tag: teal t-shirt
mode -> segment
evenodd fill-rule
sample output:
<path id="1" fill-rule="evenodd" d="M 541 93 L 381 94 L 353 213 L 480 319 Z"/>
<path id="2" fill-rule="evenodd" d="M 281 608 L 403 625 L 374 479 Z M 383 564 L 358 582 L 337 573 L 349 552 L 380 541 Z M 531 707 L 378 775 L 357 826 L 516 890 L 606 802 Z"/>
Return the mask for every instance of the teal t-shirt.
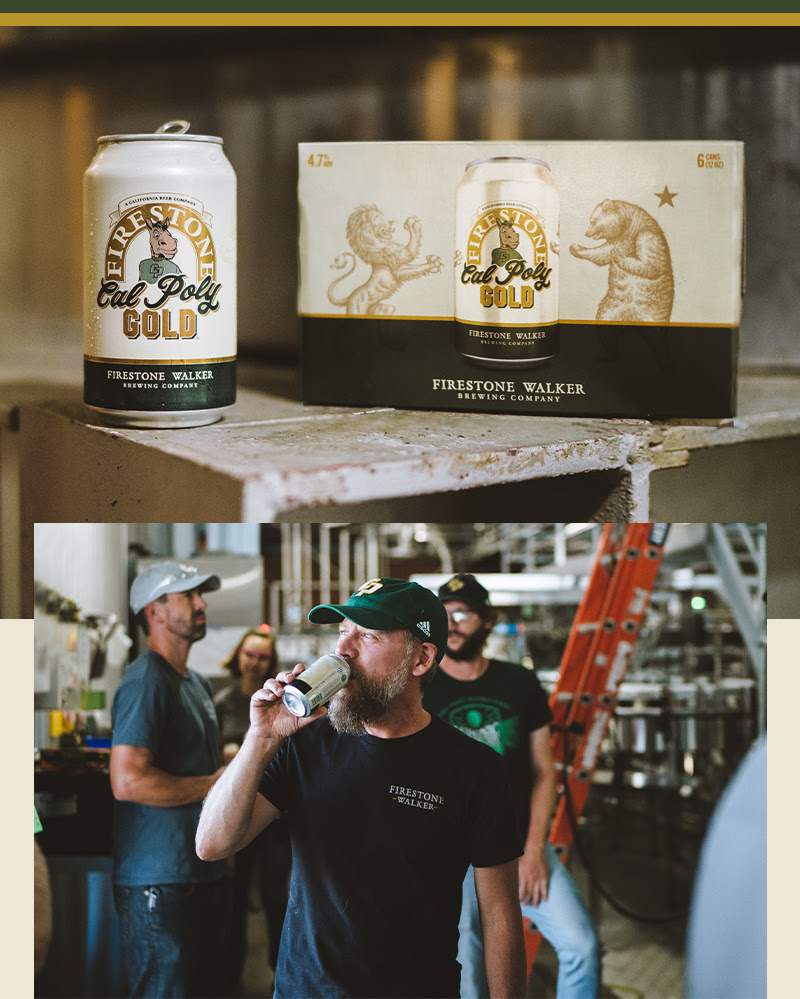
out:
<path id="1" fill-rule="evenodd" d="M 154 284 L 162 277 L 166 274 L 180 274 L 182 270 L 173 262 L 165 258 L 148 258 L 140 262 L 139 273 L 140 279 L 150 284 Z"/>
<path id="2" fill-rule="evenodd" d="M 115 695 L 112 707 L 113 745 L 130 745 L 147 748 L 153 753 L 155 767 L 177 776 L 212 775 L 221 765 L 218 727 L 208 680 L 191 669 L 186 675 L 178 674 L 156 651 L 148 650 L 129 666 Z M 223 875 L 225 861 L 205 862 L 196 857 L 195 838 L 202 802 L 173 807 L 155 807 L 127 801 L 115 801 L 114 824 L 114 882 L 123 885 L 140 885 L 212 881 Z"/>

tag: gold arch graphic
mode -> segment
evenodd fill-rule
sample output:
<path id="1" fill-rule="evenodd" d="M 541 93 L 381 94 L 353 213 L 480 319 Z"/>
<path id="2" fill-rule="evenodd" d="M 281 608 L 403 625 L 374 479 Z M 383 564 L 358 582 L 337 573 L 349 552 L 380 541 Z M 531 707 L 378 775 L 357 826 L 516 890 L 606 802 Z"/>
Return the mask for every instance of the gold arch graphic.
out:
<path id="1" fill-rule="evenodd" d="M 212 235 L 208 224 L 199 214 L 189 207 L 167 201 L 159 201 L 132 207 L 117 217 L 107 242 L 104 255 L 103 276 L 105 280 L 127 281 L 128 266 L 127 259 L 130 246 L 142 233 L 147 231 L 145 217 L 158 221 L 168 219 L 170 231 L 184 236 L 195 252 L 197 282 L 207 276 L 214 281 L 216 274 L 216 252 Z"/>

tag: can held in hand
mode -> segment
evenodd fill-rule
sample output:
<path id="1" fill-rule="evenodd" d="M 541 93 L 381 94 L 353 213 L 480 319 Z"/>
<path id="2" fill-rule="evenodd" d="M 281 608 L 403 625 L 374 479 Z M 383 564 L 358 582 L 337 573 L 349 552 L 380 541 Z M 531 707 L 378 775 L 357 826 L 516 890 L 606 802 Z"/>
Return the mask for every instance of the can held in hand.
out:
<path id="1" fill-rule="evenodd" d="M 348 683 L 351 671 L 350 665 L 345 658 L 336 654 L 328 654 L 315 661 L 289 684 L 284 687 L 283 702 L 289 711 L 299 717 L 307 717 L 319 706 L 325 704 L 341 689 Z"/>
<path id="2" fill-rule="evenodd" d="M 236 177 L 218 137 L 187 134 L 188 122 L 169 122 L 151 134 L 110 135 L 99 137 L 97 152 L 84 178 L 84 402 L 110 423 L 127 426 L 163 428 L 196 426 L 215 422 L 236 399 Z"/>
<path id="3" fill-rule="evenodd" d="M 558 302 L 558 262 L 559 194 L 546 161 L 505 155 L 469 162 L 456 194 L 456 258 L 455 319 L 456 350 L 478 365 L 499 368 L 534 367 L 559 353 Z"/>

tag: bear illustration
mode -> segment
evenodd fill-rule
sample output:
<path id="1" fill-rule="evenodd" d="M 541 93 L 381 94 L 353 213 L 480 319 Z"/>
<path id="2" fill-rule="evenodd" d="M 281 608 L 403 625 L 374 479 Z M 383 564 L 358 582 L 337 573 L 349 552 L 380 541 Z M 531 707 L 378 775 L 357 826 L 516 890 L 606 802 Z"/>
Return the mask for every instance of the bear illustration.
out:
<path id="1" fill-rule="evenodd" d="M 673 303 L 674 283 L 670 252 L 666 238 L 660 226 L 648 212 L 633 203 L 606 199 L 593 209 L 586 237 L 606 241 L 595 247 L 585 247 L 575 243 L 570 246 L 572 256 L 609 268 L 607 293 L 597 308 L 596 320 L 627 322 L 669 322 Z"/>

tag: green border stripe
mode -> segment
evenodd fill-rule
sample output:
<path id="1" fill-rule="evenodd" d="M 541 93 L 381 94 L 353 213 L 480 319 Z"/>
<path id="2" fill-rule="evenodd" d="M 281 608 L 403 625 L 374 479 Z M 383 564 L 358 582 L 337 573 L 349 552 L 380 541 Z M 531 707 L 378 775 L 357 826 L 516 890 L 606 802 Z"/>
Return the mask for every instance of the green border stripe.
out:
<path id="1" fill-rule="evenodd" d="M 212 25 L 363 26 L 474 26 L 512 23 L 518 26 L 542 26 L 755 25 L 788 25 L 800 23 L 800 2 L 792 12 L 731 11 L 730 1 L 699 8 L 683 4 L 646 11 L 637 10 L 640 4 L 616 3 L 614 12 L 597 12 L 587 3 L 571 3 L 567 10 L 549 12 L 487 9 L 485 0 L 457 13 L 438 11 L 427 6 L 418 10 L 373 11 L 374 4 L 349 3 L 347 12 L 333 12 L 322 2 L 305 2 L 300 10 L 287 11 L 284 4 L 275 4 L 276 9 L 265 3 L 237 3 L 235 11 L 215 11 L 213 3 L 191 2 L 166 6 L 151 2 L 115 6 L 113 11 L 108 10 L 108 2 L 81 3 L 78 9 L 66 12 L 63 4 L 38 2 L 35 10 L 21 11 L 19 1 L 8 0 L 0 9 L 0 24 L 25 26 L 42 25 L 113 25 L 124 26 L 206 24 Z"/>

